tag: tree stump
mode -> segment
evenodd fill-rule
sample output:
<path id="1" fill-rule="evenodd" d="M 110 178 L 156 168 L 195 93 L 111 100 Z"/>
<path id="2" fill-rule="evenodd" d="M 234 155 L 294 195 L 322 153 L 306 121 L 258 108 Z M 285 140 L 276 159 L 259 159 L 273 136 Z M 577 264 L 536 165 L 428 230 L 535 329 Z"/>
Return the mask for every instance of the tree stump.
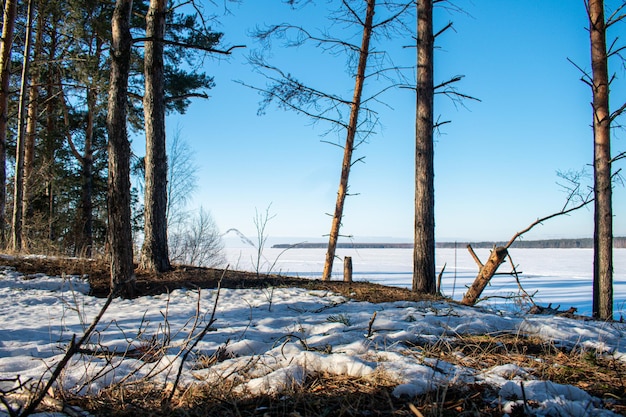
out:
<path id="1" fill-rule="evenodd" d="M 348 256 L 344 257 L 344 282 L 352 282 L 352 258 L 353 257 Z"/>

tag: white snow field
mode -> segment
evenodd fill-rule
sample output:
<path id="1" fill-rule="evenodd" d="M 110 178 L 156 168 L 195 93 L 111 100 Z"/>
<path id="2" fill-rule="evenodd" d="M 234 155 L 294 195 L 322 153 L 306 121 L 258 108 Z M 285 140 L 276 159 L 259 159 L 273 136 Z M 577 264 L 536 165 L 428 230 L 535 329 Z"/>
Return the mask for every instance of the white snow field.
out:
<path id="1" fill-rule="evenodd" d="M 513 334 L 537 336 L 558 346 L 581 349 L 626 362 L 626 323 L 577 320 L 554 316 L 520 314 L 486 307 L 465 307 L 449 302 L 397 302 L 377 304 L 353 301 L 325 291 L 278 287 L 261 289 L 222 289 L 217 304 L 214 324 L 183 365 L 181 384 L 214 384 L 229 378 L 243 394 L 288 393 L 311 375 L 324 372 L 365 378 L 383 375 L 397 385 L 392 395 L 410 397 L 455 384 L 489 384 L 499 392 L 498 401 L 507 413 L 524 398 L 534 403 L 533 416 L 613 416 L 606 403 L 576 387 L 539 380 L 514 363 L 485 369 L 449 363 L 420 351 L 409 350 L 410 342 L 451 339 L 458 335 Z M 114 299 L 86 348 L 116 355 L 76 354 L 58 380 L 58 386 L 73 393 L 92 394 L 106 386 L 146 378 L 159 383 L 173 382 L 181 362 L 181 354 L 208 323 L 218 291 L 181 289 L 166 294 L 129 300 Z M 0 267 L 0 376 L 0 389 L 6 391 L 15 386 L 18 374 L 21 382 L 48 378 L 74 334 L 80 336 L 106 300 L 88 296 L 88 284 L 79 277 L 35 275 L 26 276 L 8 267 Z M 585 309 L 590 293 L 588 250 L 515 250 L 511 252 L 521 271 L 527 292 L 539 291 L 535 299 Z M 385 249 L 383 253 L 372 250 L 352 251 L 356 276 L 391 285 L 404 285 L 411 251 Z M 459 250 L 454 262 L 454 251 L 438 251 L 438 263 L 448 262 L 443 291 L 457 299 L 476 270 L 471 260 L 463 260 Z M 274 267 L 276 272 L 305 275 L 319 270 L 320 257 L 305 249 L 286 252 Z M 626 294 L 624 278 L 624 250 L 616 250 L 616 300 L 622 303 Z M 138 359 L 134 353 L 148 345 L 165 343 L 165 354 L 149 362 Z M 223 360 L 206 367 L 197 366 L 199 358 L 213 355 L 221 348 Z M 248 254 L 228 252 L 231 268 L 242 267 Z M 503 282 L 510 278 L 498 277 L 489 292 L 511 292 Z M 264 254 L 273 263 L 273 249 Z M 8 415 L 0 404 L 0 415 Z M 454 265 L 457 273 L 453 289 Z"/>
<path id="2" fill-rule="evenodd" d="M 576 306 L 579 314 L 591 316 L 592 299 L 593 249 L 512 249 L 508 251 L 518 272 L 522 286 L 530 294 L 534 294 L 534 299 L 537 304 L 559 306 L 564 310 Z M 351 255 L 353 266 L 353 279 L 392 286 L 411 288 L 412 274 L 412 249 L 337 249 L 333 272 L 333 279 L 341 280 L 343 272 L 342 258 Z M 260 272 L 271 272 L 294 276 L 320 278 L 326 249 L 285 249 L 265 248 L 260 262 L 257 262 L 257 250 L 249 245 L 233 245 L 226 248 L 227 262 L 235 269 L 255 271 L 258 264 Z M 478 273 L 478 267 L 465 247 L 460 246 L 456 249 L 436 249 L 437 272 L 445 266 L 442 282 L 442 294 L 459 301 Z M 622 315 L 626 321 L 626 249 L 614 249 L 614 316 L 618 321 Z M 518 284 L 512 275 L 497 275 L 485 290 L 483 296 L 493 298 L 485 300 L 480 304 L 515 307 L 513 301 L 499 298 L 519 294 Z M 483 263 L 488 259 L 490 249 L 475 249 L 476 253 Z M 513 271 L 509 259 L 498 269 L 498 273 Z"/>

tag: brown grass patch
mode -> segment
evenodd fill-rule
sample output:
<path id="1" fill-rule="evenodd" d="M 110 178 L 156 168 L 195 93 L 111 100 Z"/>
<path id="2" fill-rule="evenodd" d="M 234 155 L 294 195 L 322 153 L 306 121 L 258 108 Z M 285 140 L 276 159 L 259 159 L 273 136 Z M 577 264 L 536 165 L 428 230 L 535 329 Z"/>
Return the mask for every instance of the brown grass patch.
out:
<path id="1" fill-rule="evenodd" d="M 497 404 L 486 402 L 484 397 L 493 397 L 494 393 L 486 393 L 487 387 L 476 385 L 452 387 L 425 395 L 411 401 L 395 398 L 391 393 L 396 384 L 383 378 L 372 379 L 354 378 L 330 375 L 318 375 L 308 378 L 302 386 L 290 392 L 275 396 L 268 395 L 256 396 L 235 395 L 229 385 L 215 386 L 193 385 L 175 397 L 171 404 L 166 404 L 167 392 L 156 389 L 154 385 L 142 385 L 128 386 L 105 390 L 96 396 L 68 398 L 68 402 L 99 416 L 131 417 L 142 416 L 236 417 L 243 416 L 286 416 L 293 417 L 316 416 L 416 416 L 415 409 L 425 416 L 501 416 L 502 412 Z"/>
<path id="2" fill-rule="evenodd" d="M 375 303 L 406 300 L 417 301 L 435 298 L 414 293 L 408 289 L 391 287 L 364 282 L 345 283 L 341 281 L 324 281 L 273 274 L 269 275 L 238 271 L 228 270 L 224 276 L 221 287 L 234 289 L 280 287 L 299 287 L 314 290 L 325 290 L 334 292 L 356 300 Z M 0 260 L 0 264 L 12 266 L 24 274 L 35 273 L 44 273 L 50 275 L 72 275 L 87 276 L 91 287 L 91 294 L 100 297 L 108 297 L 110 286 L 109 265 L 101 260 L 88 260 L 84 259 L 51 257 L 47 258 L 31 257 L 12 257 Z M 219 279 L 225 273 L 222 269 L 182 266 L 177 266 L 171 271 L 159 274 L 136 271 L 136 296 L 160 294 L 180 288 L 216 288 Z"/>
<path id="3" fill-rule="evenodd" d="M 513 364 L 525 369 L 531 376 L 541 380 L 547 380 L 557 383 L 576 386 L 596 397 L 614 402 L 613 410 L 626 416 L 626 363 L 594 351 L 582 349 L 567 349 L 533 336 L 502 334 L 498 335 L 457 335 L 453 340 L 443 339 L 432 345 L 409 344 L 408 354 L 414 352 L 429 357 L 438 357 L 447 362 L 477 369 L 487 369 L 498 365 Z"/>

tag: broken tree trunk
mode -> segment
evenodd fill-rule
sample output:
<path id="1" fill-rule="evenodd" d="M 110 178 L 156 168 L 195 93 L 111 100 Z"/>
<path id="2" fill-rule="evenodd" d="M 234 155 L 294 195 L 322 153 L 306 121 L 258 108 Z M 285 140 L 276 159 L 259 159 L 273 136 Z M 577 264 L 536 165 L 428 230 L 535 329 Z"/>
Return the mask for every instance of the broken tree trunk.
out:
<path id="1" fill-rule="evenodd" d="M 590 203 L 594 199 L 584 199 L 579 205 L 572 207 L 566 209 L 567 205 L 560 211 L 536 220 L 523 230 L 515 234 L 506 245 L 494 248 L 486 264 L 484 266 L 470 245 L 467 246 L 468 250 L 479 267 L 479 272 L 474 282 L 462 299 L 461 303 L 470 306 L 475 304 L 489 281 L 495 274 L 498 268 L 503 262 L 508 253 L 508 249 L 517 239 L 536 226 L 543 223 L 545 221 L 558 216 L 570 213 L 583 207 Z M 569 202 L 573 196 L 569 196 L 568 201 Z"/>
<path id="2" fill-rule="evenodd" d="M 470 245 L 468 245 L 468 249 L 476 261 L 479 266 L 479 273 L 471 286 L 465 294 L 461 302 L 462 304 L 470 306 L 475 304 L 486 286 L 497 270 L 499 266 L 503 263 L 508 252 L 506 247 L 495 247 L 492 251 L 490 256 L 486 263 L 483 266 L 482 264 L 474 252 Z"/>
<path id="3" fill-rule="evenodd" d="M 352 282 L 352 274 L 353 270 L 352 263 L 352 257 L 348 256 L 347 256 L 345 257 L 344 258 L 344 282 Z"/>

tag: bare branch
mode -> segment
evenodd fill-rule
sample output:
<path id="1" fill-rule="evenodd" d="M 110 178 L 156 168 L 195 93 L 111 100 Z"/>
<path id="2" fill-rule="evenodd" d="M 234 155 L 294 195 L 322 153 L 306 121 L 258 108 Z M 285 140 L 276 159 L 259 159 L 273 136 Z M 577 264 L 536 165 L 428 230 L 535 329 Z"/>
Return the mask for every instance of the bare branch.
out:
<path id="1" fill-rule="evenodd" d="M 436 38 L 447 30 L 453 27 L 453 22 L 448 22 L 444 27 L 434 34 L 434 38 L 436 39 Z"/>
<path id="2" fill-rule="evenodd" d="M 206 52 L 219 54 L 226 55 L 230 55 L 233 50 L 241 48 L 246 48 L 246 45 L 235 45 L 228 48 L 224 50 L 212 48 L 208 48 L 200 45 L 190 44 L 164 39 L 160 39 L 144 37 L 142 38 L 137 38 L 133 39 L 133 43 L 148 42 L 160 42 L 166 45 L 174 46 L 191 49 L 200 50 Z"/>
<path id="3" fill-rule="evenodd" d="M 616 156 L 613 158 L 612 158 L 610 162 L 612 163 L 622 159 L 626 158 L 626 152 L 622 152 Z"/>
<path id="4" fill-rule="evenodd" d="M 167 97 L 165 100 L 166 103 L 174 102 L 175 101 L 182 100 L 190 98 L 200 98 L 207 99 L 210 97 L 205 93 L 187 93 L 189 94 L 185 94 L 177 96 Z"/>
<path id="5" fill-rule="evenodd" d="M 621 107 L 613 112 L 612 113 L 610 116 L 610 122 L 613 122 L 614 118 L 615 119 L 624 113 L 625 110 L 626 112 L 626 103 L 623 103 Z"/>
<path id="6" fill-rule="evenodd" d="M 626 14 L 617 15 L 626 7 L 626 3 L 622 3 L 606 20 L 606 28 L 608 28 L 614 24 L 619 22 L 625 19 L 626 18 Z"/>
<path id="7" fill-rule="evenodd" d="M 581 81 L 593 88 L 593 79 L 591 75 L 586 71 L 584 70 L 573 61 L 569 58 L 566 59 L 573 65 L 583 74 L 581 78 Z"/>
<path id="8" fill-rule="evenodd" d="M 532 223 L 526 228 L 521 231 L 517 232 L 509 241 L 504 247 L 508 249 L 519 237 L 526 233 L 539 224 L 542 224 L 543 222 L 555 217 L 563 215 L 568 214 L 581 208 L 591 203 L 595 199 L 591 198 L 587 200 L 574 207 L 554 213 L 539 219 Z"/>

